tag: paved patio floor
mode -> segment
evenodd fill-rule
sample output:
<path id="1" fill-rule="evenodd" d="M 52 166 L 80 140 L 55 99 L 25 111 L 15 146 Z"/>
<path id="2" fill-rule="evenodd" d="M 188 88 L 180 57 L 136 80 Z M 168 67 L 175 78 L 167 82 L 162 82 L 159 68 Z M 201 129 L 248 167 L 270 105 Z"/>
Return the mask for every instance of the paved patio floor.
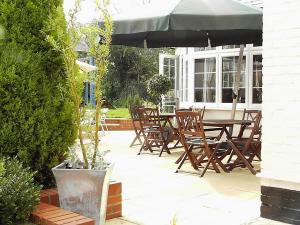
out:
<path id="1" fill-rule="evenodd" d="M 102 140 L 102 149 L 107 150 L 112 150 L 108 157 L 116 164 L 111 178 L 122 181 L 123 213 L 123 217 L 109 221 L 105 224 L 111 225 L 128 224 L 159 225 L 168 225 L 172 224 L 181 225 L 195 225 L 202 224 L 206 225 L 215 224 L 228 224 L 232 225 L 249 224 L 284 224 L 259 218 L 260 212 L 260 183 L 259 178 L 253 175 L 247 169 L 235 169 L 230 174 L 222 173 L 218 174 L 212 171 L 208 171 L 203 178 L 196 174 L 186 173 L 182 172 L 178 173 L 174 172 L 177 166 L 174 162 L 184 149 L 178 149 L 170 155 L 164 154 L 160 158 L 155 154 L 147 154 L 137 155 L 139 146 L 128 148 L 134 136 L 132 131 L 110 131 Z M 187 162 L 183 168 L 184 170 L 193 171 Z"/>

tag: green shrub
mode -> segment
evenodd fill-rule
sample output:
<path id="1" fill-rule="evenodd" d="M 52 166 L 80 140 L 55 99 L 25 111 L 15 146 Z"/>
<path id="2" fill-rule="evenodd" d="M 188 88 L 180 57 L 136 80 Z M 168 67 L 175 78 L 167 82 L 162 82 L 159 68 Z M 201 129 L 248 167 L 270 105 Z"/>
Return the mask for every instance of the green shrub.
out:
<path id="1" fill-rule="evenodd" d="M 147 85 L 148 100 L 154 104 L 157 105 L 161 102 L 161 95 L 167 94 L 169 90 L 170 90 L 172 86 L 172 82 L 171 81 L 167 76 L 157 74 L 148 80 Z"/>
<path id="2" fill-rule="evenodd" d="M 66 24 L 61 6 L 62 0 L 41 0 L 37 1 L 11 0 L 1 0 L 0 5 L 0 26 L 3 31 L 0 40 L 0 125 L 0 156 L 17 156 L 24 166 L 30 167 L 36 172 L 35 179 L 46 187 L 54 185 L 54 178 L 50 169 L 64 159 L 70 145 L 75 141 L 75 130 L 71 105 L 68 94 L 68 85 L 62 53 L 55 51 L 46 39 L 46 35 L 50 34 L 54 37 L 66 32 Z M 57 21 L 56 25 L 50 26 L 50 20 Z"/>
<path id="3" fill-rule="evenodd" d="M 33 179 L 34 173 L 30 172 L 29 168 L 23 168 L 21 163 L 14 159 L 0 159 L 0 224 L 6 225 L 15 224 L 21 222 L 25 222 L 29 217 L 34 208 L 39 202 L 40 191 L 40 187 L 33 183 Z"/>

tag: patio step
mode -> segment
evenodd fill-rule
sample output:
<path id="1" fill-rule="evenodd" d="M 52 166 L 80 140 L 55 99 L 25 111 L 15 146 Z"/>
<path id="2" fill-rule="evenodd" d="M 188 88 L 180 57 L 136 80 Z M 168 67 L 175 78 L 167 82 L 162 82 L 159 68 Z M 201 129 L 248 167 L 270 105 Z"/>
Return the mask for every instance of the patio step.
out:
<path id="1" fill-rule="evenodd" d="M 33 223 L 41 225 L 63 225 L 61 224 L 68 225 L 95 225 L 95 221 L 92 219 L 83 216 L 79 214 L 68 211 L 52 205 L 44 203 L 41 202 L 38 206 L 35 212 L 31 213 L 31 217 L 30 218 Z"/>

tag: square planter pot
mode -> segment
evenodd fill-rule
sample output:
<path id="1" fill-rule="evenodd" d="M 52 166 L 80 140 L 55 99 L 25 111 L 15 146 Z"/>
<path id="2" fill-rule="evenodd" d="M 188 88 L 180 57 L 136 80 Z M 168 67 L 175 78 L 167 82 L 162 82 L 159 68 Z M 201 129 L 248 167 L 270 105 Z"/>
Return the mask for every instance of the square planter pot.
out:
<path id="1" fill-rule="evenodd" d="M 107 202 L 108 189 L 109 185 L 109 179 L 114 165 L 110 164 L 105 170 L 77 169 L 66 169 L 66 161 L 61 164 L 53 168 L 52 171 L 55 177 L 56 182 L 59 195 L 60 207 L 66 210 L 78 213 L 82 215 L 95 220 L 95 225 L 104 225 L 105 221 Z"/>

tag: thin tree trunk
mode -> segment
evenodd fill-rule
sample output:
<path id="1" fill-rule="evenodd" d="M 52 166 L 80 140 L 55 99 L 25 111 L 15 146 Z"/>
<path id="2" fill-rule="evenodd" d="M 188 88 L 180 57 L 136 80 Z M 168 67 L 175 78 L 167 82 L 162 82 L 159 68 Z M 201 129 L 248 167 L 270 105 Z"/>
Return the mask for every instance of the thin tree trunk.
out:
<path id="1" fill-rule="evenodd" d="M 231 119 L 235 119 L 236 108 L 237 106 L 238 96 L 240 84 L 241 73 L 242 67 L 243 57 L 244 49 L 244 45 L 240 45 L 239 57 L 238 59 L 237 72 L 234 86 L 233 93 L 233 98 L 231 114 Z M 230 133 L 231 135 L 233 131 L 233 127 L 231 127 L 230 129 Z"/>

